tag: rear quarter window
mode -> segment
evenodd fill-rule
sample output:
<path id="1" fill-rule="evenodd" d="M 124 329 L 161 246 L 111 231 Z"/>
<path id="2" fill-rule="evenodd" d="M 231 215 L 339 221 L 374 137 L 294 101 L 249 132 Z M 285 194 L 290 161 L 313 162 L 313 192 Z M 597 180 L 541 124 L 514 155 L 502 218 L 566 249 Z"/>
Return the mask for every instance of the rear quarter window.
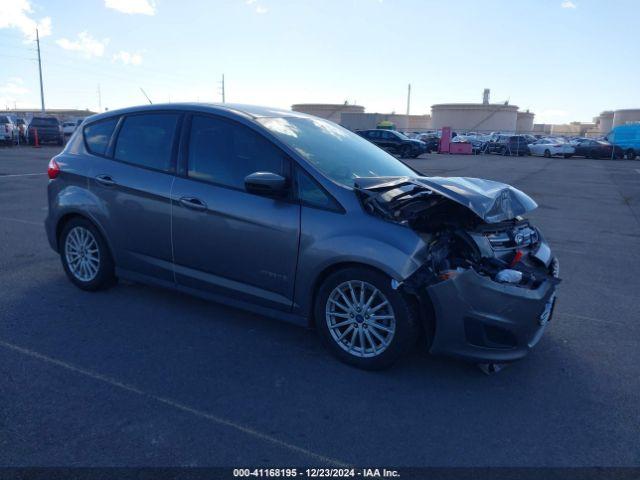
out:
<path id="1" fill-rule="evenodd" d="M 101 155 L 105 155 L 112 135 L 118 121 L 118 118 L 114 118 L 87 125 L 84 129 L 84 135 L 86 146 L 90 153 Z"/>

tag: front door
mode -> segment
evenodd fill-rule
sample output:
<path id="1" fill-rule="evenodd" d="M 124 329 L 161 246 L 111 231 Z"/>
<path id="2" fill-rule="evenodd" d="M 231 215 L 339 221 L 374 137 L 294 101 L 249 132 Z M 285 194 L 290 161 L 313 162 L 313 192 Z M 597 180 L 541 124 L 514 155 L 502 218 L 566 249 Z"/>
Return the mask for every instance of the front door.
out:
<path id="1" fill-rule="evenodd" d="M 290 200 L 291 195 L 280 198 L 275 198 L 248 193 L 244 187 L 245 176 L 258 171 L 278 173 L 290 179 L 291 162 L 284 153 L 259 133 L 247 126 L 219 117 L 194 113 L 189 122 L 190 126 L 185 135 L 184 172 L 175 182 L 172 191 L 172 229 L 176 280 L 179 284 L 213 294 L 283 310 L 290 310 L 292 306 L 300 229 L 300 205 Z"/>

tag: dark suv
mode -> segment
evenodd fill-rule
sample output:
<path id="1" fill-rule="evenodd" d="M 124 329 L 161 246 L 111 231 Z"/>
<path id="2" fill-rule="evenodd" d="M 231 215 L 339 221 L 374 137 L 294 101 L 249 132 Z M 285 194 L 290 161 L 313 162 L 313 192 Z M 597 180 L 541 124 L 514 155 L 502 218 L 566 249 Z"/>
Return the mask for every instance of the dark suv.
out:
<path id="1" fill-rule="evenodd" d="M 527 144 L 530 143 L 526 137 L 521 135 L 506 135 L 500 134 L 490 139 L 485 148 L 485 153 L 495 153 L 507 156 L 510 155 L 519 155 L 517 156 L 531 155 Z"/>
<path id="2" fill-rule="evenodd" d="M 167 104 L 130 108 L 89 117 L 74 133 L 63 151 L 49 162 L 47 236 L 69 279 L 82 290 L 95 290 L 111 286 L 118 277 L 174 289 L 307 326 L 315 326 L 329 349 L 345 362 L 364 368 L 382 368 L 409 351 L 420 337 L 428 339 L 422 348 L 483 363 L 512 361 L 524 356 L 540 339 L 552 315 L 559 267 L 540 231 L 522 216 L 537 206 L 525 193 L 502 183 L 474 178 L 422 177 L 394 157 L 355 134 L 331 122 L 295 112 L 242 105 Z"/>
<path id="3" fill-rule="evenodd" d="M 355 133 L 365 138 L 379 147 L 391 153 L 399 155 L 402 158 L 414 158 L 423 153 L 427 153 L 427 147 L 426 143 L 419 140 L 411 139 L 399 132 L 393 130 L 379 129 L 373 129 L 369 130 L 360 130 Z"/>
<path id="4" fill-rule="evenodd" d="M 29 123 L 27 134 L 29 144 L 34 146 L 37 132 L 38 142 L 41 143 L 54 143 L 58 145 L 63 145 L 64 139 L 62 127 L 58 119 L 54 117 L 42 116 L 34 116 Z"/>

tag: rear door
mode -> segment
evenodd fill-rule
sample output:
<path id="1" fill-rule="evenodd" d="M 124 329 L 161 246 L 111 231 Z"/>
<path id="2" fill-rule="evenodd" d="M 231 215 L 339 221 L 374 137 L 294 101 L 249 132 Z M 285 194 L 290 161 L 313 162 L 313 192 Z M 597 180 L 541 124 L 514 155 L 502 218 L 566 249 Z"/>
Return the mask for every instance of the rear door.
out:
<path id="1" fill-rule="evenodd" d="M 246 192 L 243 181 L 247 175 L 258 171 L 277 173 L 291 179 L 291 161 L 286 154 L 255 130 L 238 122 L 212 115 L 194 113 L 188 120 L 188 129 L 183 137 L 184 154 L 181 158 L 180 176 L 176 178 L 172 193 L 172 229 L 176 280 L 179 284 L 215 295 L 287 311 L 292 307 L 300 228 L 300 208 L 291 195 L 281 198 L 274 198 Z"/>
<path id="2" fill-rule="evenodd" d="M 177 142 L 182 116 L 181 112 L 153 112 L 127 115 L 119 119 L 114 139 L 104 146 L 104 139 L 112 125 L 105 122 L 88 125 L 83 129 L 87 146 L 91 151 L 93 143 L 95 158 L 91 167 L 90 189 L 100 200 L 103 207 L 100 220 L 112 245 L 118 268 L 173 283 L 173 274 L 171 241 L 170 194 L 175 172 Z"/>

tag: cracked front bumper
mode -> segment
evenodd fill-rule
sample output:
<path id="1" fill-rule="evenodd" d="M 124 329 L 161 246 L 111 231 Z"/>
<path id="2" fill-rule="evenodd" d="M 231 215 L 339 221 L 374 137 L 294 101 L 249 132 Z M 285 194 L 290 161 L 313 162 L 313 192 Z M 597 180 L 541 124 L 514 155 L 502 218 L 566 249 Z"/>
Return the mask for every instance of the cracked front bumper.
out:
<path id="1" fill-rule="evenodd" d="M 503 283 L 496 282 L 469 269 L 451 279 L 432 285 L 427 288 L 435 313 L 435 330 L 430 349 L 430 353 L 447 355 L 484 363 L 491 362 L 495 363 L 510 362 L 524 357 L 538 342 L 553 314 L 556 286 L 552 281 L 546 280 L 536 289 L 529 289 Z"/>

